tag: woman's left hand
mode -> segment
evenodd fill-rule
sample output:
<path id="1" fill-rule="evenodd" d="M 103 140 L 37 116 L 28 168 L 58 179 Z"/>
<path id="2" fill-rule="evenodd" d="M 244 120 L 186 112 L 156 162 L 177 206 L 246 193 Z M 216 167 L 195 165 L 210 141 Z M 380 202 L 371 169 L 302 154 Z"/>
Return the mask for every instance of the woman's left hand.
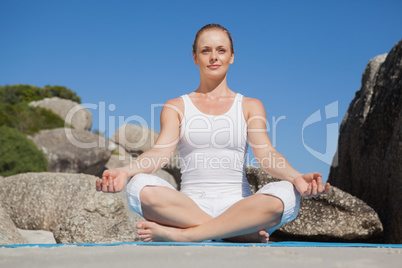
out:
<path id="1" fill-rule="evenodd" d="M 319 173 L 315 172 L 313 173 L 308 173 L 294 179 L 293 183 L 302 196 L 310 198 L 319 196 L 321 194 L 326 194 L 328 193 L 330 189 L 330 185 L 329 183 L 323 184 L 322 181 L 322 175 Z"/>

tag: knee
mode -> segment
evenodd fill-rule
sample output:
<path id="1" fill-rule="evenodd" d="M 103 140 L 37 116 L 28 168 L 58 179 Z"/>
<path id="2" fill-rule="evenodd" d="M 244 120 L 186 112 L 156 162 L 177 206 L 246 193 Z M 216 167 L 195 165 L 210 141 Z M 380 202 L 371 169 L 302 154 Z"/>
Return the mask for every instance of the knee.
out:
<path id="1" fill-rule="evenodd" d="M 282 218 L 282 216 L 284 212 L 284 206 L 283 201 L 278 198 L 273 196 L 269 196 L 271 197 L 269 201 L 267 212 L 270 216 L 276 219 L 280 222 Z"/>
<path id="2" fill-rule="evenodd" d="M 277 214 L 276 215 L 281 217 L 284 211 L 284 206 L 283 202 L 279 199 L 280 198 L 274 197 L 273 208 L 273 213 Z"/>
<path id="3" fill-rule="evenodd" d="M 159 187 L 151 186 L 146 186 L 141 190 L 140 195 L 141 204 L 147 206 L 156 206 L 159 199 L 156 197 L 158 196 L 157 189 Z"/>

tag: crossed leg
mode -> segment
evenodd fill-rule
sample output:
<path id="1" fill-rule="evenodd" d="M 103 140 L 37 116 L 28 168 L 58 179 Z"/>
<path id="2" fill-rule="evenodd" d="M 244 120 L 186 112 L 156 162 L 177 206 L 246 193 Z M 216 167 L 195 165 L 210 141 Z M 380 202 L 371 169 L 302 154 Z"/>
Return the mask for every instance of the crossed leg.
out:
<path id="1" fill-rule="evenodd" d="M 143 221 L 137 224 L 138 232 L 139 236 L 142 241 L 200 241 L 212 239 L 228 239 L 229 241 L 248 242 L 268 242 L 268 235 L 264 229 L 272 228 L 280 223 L 283 211 L 283 204 L 281 200 L 273 196 L 262 194 L 257 194 L 246 198 L 238 202 L 217 218 L 213 218 L 199 208 L 195 202 L 182 193 L 165 187 L 151 186 L 142 188 L 140 196 L 144 218 L 150 221 Z"/>

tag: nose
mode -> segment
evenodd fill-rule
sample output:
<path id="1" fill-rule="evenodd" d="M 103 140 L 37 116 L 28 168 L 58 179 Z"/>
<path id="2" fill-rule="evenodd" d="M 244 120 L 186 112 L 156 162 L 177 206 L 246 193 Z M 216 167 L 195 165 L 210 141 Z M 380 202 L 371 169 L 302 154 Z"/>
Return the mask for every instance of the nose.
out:
<path id="1" fill-rule="evenodd" d="M 213 62 L 217 61 L 217 54 L 215 50 L 212 50 L 210 54 L 210 61 Z"/>

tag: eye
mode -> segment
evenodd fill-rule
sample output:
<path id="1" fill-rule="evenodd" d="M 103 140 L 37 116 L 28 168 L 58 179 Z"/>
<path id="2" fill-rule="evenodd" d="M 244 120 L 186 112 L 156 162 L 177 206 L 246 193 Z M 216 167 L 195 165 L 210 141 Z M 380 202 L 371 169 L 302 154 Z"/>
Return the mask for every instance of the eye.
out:
<path id="1" fill-rule="evenodd" d="M 201 53 L 205 54 L 209 52 L 209 50 L 207 49 L 203 49 L 202 48 Z"/>
<path id="2" fill-rule="evenodd" d="M 225 53 L 227 51 L 225 49 L 221 49 L 220 48 L 219 53 Z"/>

